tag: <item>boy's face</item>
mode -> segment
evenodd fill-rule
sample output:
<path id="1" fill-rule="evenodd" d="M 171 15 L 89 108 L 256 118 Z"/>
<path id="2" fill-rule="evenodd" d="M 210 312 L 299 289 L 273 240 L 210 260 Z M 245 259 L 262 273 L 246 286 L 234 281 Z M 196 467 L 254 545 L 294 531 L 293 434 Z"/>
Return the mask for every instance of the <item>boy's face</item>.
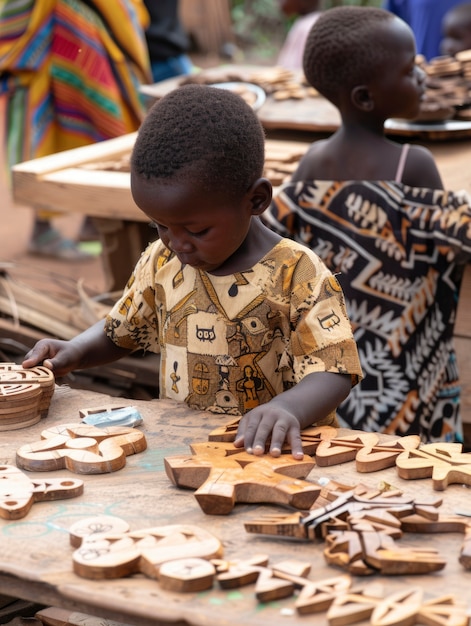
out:
<path id="1" fill-rule="evenodd" d="M 134 201 L 158 228 L 159 237 L 168 248 L 173 251 L 182 263 L 209 272 L 213 272 L 221 267 L 242 245 L 250 228 L 252 213 L 252 205 L 250 191 L 240 200 L 229 199 L 223 192 L 213 193 L 203 189 L 199 184 L 185 180 L 166 183 L 154 180 L 145 180 L 131 175 L 131 184 Z"/>
<path id="2" fill-rule="evenodd" d="M 445 15 L 443 23 L 443 38 L 440 44 L 441 54 L 453 56 L 461 51 L 471 49 L 471 6 L 469 10 L 469 15 L 463 15 L 463 12 L 451 11 Z"/>
<path id="3" fill-rule="evenodd" d="M 374 103 L 374 110 L 386 119 L 392 117 L 414 118 L 418 114 L 420 107 L 420 102 L 425 92 L 425 73 L 415 64 L 416 51 L 415 40 L 411 30 L 401 19 L 394 18 L 377 33 L 383 46 L 387 46 L 390 51 L 390 58 L 378 69 L 377 76 L 371 82 L 369 86 Z"/>

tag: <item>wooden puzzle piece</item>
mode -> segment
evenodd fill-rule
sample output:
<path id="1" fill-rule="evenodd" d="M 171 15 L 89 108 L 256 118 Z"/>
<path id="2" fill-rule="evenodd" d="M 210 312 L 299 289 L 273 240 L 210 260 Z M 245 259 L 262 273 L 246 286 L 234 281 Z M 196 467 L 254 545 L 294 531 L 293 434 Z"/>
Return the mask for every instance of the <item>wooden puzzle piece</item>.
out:
<path id="1" fill-rule="evenodd" d="M 334 532 L 327 535 L 326 542 L 327 546 L 324 553 L 327 563 L 341 567 L 353 575 L 367 575 L 375 573 L 380 573 L 384 575 L 400 575 L 423 574 L 441 570 L 445 567 L 446 561 L 440 558 L 436 550 L 430 549 L 400 548 L 396 546 L 393 538 L 386 534 L 373 529 L 367 528 L 360 532 L 351 530 Z"/>
<path id="2" fill-rule="evenodd" d="M 107 517 L 106 521 L 101 517 L 82 520 L 70 527 L 71 543 L 81 542 L 73 554 L 73 569 L 77 575 L 90 579 L 107 579 L 118 578 L 138 573 L 142 573 L 151 578 L 158 579 L 160 568 L 164 563 L 172 561 L 181 561 L 176 567 L 167 571 L 167 585 L 197 586 L 199 577 L 206 578 L 208 574 L 208 569 L 195 568 L 191 576 L 182 560 L 198 558 L 207 560 L 221 558 L 223 554 L 222 545 L 216 537 L 204 529 L 190 525 L 169 525 L 130 532 L 116 532 L 116 526 Z M 102 527 L 111 524 L 112 528 L 108 531 Z M 178 577 L 178 570 L 181 574 L 179 584 L 175 582 Z"/>
<path id="3" fill-rule="evenodd" d="M 316 449 L 316 462 L 318 466 L 322 467 L 335 465 L 355 460 L 357 472 L 372 472 L 394 466 L 397 457 L 406 450 L 417 449 L 420 444 L 420 437 L 416 435 L 402 437 L 390 442 L 381 443 L 378 435 L 374 433 L 363 433 L 338 437 L 322 441 Z"/>
<path id="4" fill-rule="evenodd" d="M 236 502 L 253 503 L 272 503 L 304 510 L 308 510 L 319 495 L 321 488 L 303 479 L 315 465 L 314 461 L 306 454 L 303 460 L 294 460 L 289 453 L 276 458 L 269 455 L 257 456 L 244 452 L 227 442 L 209 442 L 191 445 L 194 456 L 182 456 L 168 457 L 164 459 L 166 472 L 172 483 L 179 487 L 196 489 L 195 496 L 204 513 L 216 515 L 227 514 L 232 511 Z"/>
<path id="5" fill-rule="evenodd" d="M 30 479 L 16 467 L 4 464 L 0 469 L 0 517 L 9 520 L 15 520 L 25 517 L 35 502 L 72 498 L 82 494 L 84 486 L 83 481 L 75 479 L 50 479 L 44 480 Z"/>
<path id="6" fill-rule="evenodd" d="M 16 459 L 18 467 L 30 471 L 51 471 L 65 468 L 73 472 L 81 474 L 92 474 L 112 472 L 121 469 L 126 464 L 126 456 L 138 453 L 146 449 L 147 445 L 144 434 L 140 431 L 132 428 L 116 426 L 100 428 L 84 424 L 64 424 L 42 431 L 40 441 L 24 445 L 17 450 Z"/>
<path id="7" fill-rule="evenodd" d="M 461 603 L 457 603 L 452 595 L 445 596 L 424 602 L 423 597 L 423 590 L 419 588 L 412 588 L 392 595 L 379 603 L 372 613 L 370 622 L 372 626 L 412 626 L 422 624 L 427 624 L 435 626 L 466 626 L 469 622 L 465 605 Z"/>
<path id="8" fill-rule="evenodd" d="M 269 557 L 264 554 L 258 554 L 248 559 L 231 561 L 219 560 L 211 560 L 217 571 L 217 581 L 222 589 L 231 589 L 240 587 L 255 583 L 258 578 L 260 572 L 260 568 L 268 566 Z"/>
<path id="9" fill-rule="evenodd" d="M 342 575 L 316 582 L 312 581 L 308 581 L 306 585 L 301 589 L 295 602 L 295 606 L 298 613 L 302 615 L 327 611 L 337 597 L 344 595 L 350 589 L 352 582 L 350 575 Z"/>
<path id="10" fill-rule="evenodd" d="M 363 588 L 358 589 L 342 594 L 336 596 L 327 611 L 327 620 L 330 626 L 345 626 L 369 619 L 375 609 L 384 597 L 385 593 L 382 584 L 374 583 Z"/>
<path id="11" fill-rule="evenodd" d="M 195 558 L 184 558 L 165 562 L 160 565 L 158 577 L 160 586 L 164 589 L 174 592 L 198 592 L 207 590 L 212 588 L 214 579 L 216 574 L 216 570 L 213 564 L 206 559 L 193 557 Z"/>
<path id="12" fill-rule="evenodd" d="M 456 443 L 432 443 L 423 445 L 417 450 L 408 450 L 399 455 L 396 460 L 397 474 L 404 479 L 411 479 L 432 478 L 434 490 L 444 490 L 450 484 L 455 483 L 467 485 L 471 485 L 471 453 L 462 453 L 462 444 Z"/>

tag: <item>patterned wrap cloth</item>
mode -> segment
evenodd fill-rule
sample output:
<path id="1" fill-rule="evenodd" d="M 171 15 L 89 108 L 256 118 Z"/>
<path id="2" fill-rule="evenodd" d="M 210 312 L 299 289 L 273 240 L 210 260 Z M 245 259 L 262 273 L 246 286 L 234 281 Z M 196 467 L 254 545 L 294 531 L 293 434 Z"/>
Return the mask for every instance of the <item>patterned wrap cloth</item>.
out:
<path id="1" fill-rule="evenodd" d="M 187 403 L 191 407 L 221 414 L 238 416 L 267 401 L 292 386 L 311 372 L 329 372 L 351 374 L 353 384 L 357 383 L 362 374 L 350 323 L 346 314 L 344 299 L 337 280 L 311 250 L 287 239 L 283 239 L 249 271 L 223 276 L 215 276 L 181 263 L 160 241 L 152 243 L 140 258 L 120 300 L 116 303 L 107 319 L 106 330 L 109 337 L 121 347 L 161 352 L 160 396 Z M 336 424 L 335 411 L 323 423 Z"/>
<path id="2" fill-rule="evenodd" d="M 424 441 L 462 441 L 462 427 L 460 415 L 460 392 L 453 335 L 460 286 L 465 264 L 471 259 L 471 212 L 469 196 L 464 192 L 412 188 L 396 182 L 341 181 L 304 181 L 282 185 L 263 219 L 272 229 L 307 245 L 322 258 L 331 271 L 337 274 L 342 288 L 365 376 L 338 409 L 339 423 L 350 428 L 400 435 L 419 434 Z"/>
<path id="3" fill-rule="evenodd" d="M 148 14 L 140 0 L 8 0 L 1 0 L 0 5 L 0 95 L 7 95 L 7 113 L 4 122 L 7 141 L 7 156 L 9 165 L 118 136 L 137 130 L 145 114 L 145 107 L 139 91 L 140 84 L 151 82 L 150 65 L 144 31 L 148 21 Z"/>

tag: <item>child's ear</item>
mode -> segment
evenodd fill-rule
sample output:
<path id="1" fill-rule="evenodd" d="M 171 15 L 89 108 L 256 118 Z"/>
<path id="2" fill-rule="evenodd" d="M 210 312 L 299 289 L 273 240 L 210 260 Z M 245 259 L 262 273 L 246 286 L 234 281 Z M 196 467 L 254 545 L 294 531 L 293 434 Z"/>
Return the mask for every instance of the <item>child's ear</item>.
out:
<path id="1" fill-rule="evenodd" d="M 246 195 L 251 205 L 251 209 L 252 215 L 261 215 L 268 207 L 272 199 L 273 191 L 271 182 L 265 178 L 258 178 L 253 184 Z"/>
<path id="2" fill-rule="evenodd" d="M 360 110 L 367 112 L 373 110 L 374 106 L 374 102 L 372 98 L 369 90 L 366 85 L 360 85 L 353 88 L 351 92 L 351 100 L 354 106 Z"/>

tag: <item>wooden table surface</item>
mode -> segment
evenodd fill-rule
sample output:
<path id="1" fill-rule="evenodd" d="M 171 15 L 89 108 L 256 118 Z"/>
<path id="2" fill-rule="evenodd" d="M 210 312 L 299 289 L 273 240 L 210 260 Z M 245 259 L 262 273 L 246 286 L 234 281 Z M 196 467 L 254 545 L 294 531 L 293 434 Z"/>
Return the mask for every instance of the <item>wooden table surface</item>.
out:
<path id="1" fill-rule="evenodd" d="M 180 594 L 162 591 L 157 581 L 138 575 L 125 579 L 96 581 L 79 578 L 72 570 L 72 548 L 69 543 L 68 528 L 80 519 L 102 514 L 118 516 L 128 522 L 132 531 L 169 524 L 192 524 L 209 530 L 222 542 L 226 559 L 238 559 L 266 552 L 272 565 L 286 558 L 312 562 L 310 578 L 317 581 L 346 573 L 324 563 L 322 542 L 292 540 L 245 533 L 244 524 L 267 513 L 288 513 L 278 506 L 237 504 L 229 515 L 211 516 L 203 514 L 191 490 L 181 490 L 172 485 L 164 472 L 164 457 L 189 453 L 189 443 L 206 441 L 209 432 L 227 421 L 203 412 L 195 412 L 173 401 L 151 401 L 124 401 L 137 407 L 144 420 L 141 430 L 145 433 L 148 446 L 146 451 L 127 457 L 125 468 L 109 474 L 75 476 L 67 470 L 42 473 L 26 473 L 33 478 L 82 478 L 85 483 L 84 494 L 74 499 L 35 503 L 26 517 L 15 521 L 0 520 L 0 593 L 44 604 L 110 618 L 138 626 L 185 624 L 199 626 L 274 625 L 327 624 L 325 613 L 299 617 L 294 610 L 294 598 L 263 604 L 256 602 L 253 585 L 229 591 L 214 586 L 212 590 L 199 593 Z M 435 547 L 447 563 L 443 570 L 426 576 L 375 576 L 354 579 L 354 583 L 383 582 L 387 594 L 416 586 L 424 588 L 426 600 L 450 593 L 471 605 L 470 587 L 471 574 L 459 564 L 458 557 L 463 538 L 460 533 L 430 535 L 406 534 L 397 543 L 405 547 Z M 79 422 L 79 409 L 108 405 L 124 405 L 122 400 L 90 392 L 56 388 L 48 417 L 38 424 L 24 429 L 2 432 L 0 439 L 0 463 L 14 465 L 16 450 L 22 445 L 37 441 L 43 429 L 52 425 Z M 430 479 L 404 481 L 397 476 L 395 468 L 368 474 L 358 474 L 352 463 L 311 470 L 308 480 L 315 482 L 324 476 L 353 486 L 361 482 L 375 488 L 384 480 L 413 496 L 435 496 Z M 452 513 L 458 509 L 471 508 L 470 489 L 457 485 L 452 485 L 438 495 L 443 497 L 442 513 Z"/>

